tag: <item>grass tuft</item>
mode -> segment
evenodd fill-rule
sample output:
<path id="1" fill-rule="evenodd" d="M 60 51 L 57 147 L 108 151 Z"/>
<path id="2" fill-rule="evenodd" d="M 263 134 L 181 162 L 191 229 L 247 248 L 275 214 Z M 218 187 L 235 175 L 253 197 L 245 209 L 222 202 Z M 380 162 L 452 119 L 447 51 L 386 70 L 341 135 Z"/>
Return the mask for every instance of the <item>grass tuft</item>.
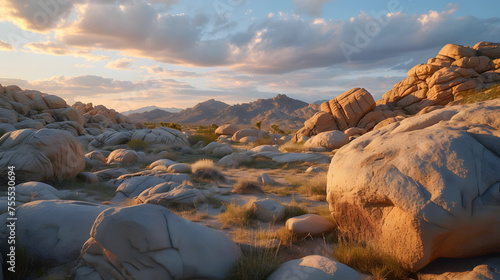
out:
<path id="1" fill-rule="evenodd" d="M 354 242 L 345 241 L 341 241 L 335 251 L 335 257 L 338 261 L 364 273 L 373 275 L 375 280 L 379 280 L 388 279 L 386 280 L 406 279 L 409 273 L 397 260 L 366 245 Z"/>
<path id="2" fill-rule="evenodd" d="M 234 266 L 230 273 L 225 279 L 228 280 L 256 280 L 267 279 L 279 266 L 282 262 L 278 255 L 279 251 L 279 248 L 271 248 L 267 247 L 263 248 L 257 247 L 242 249 L 243 255 Z"/>
<path id="3" fill-rule="evenodd" d="M 226 182 L 226 177 L 214 163 L 214 161 L 209 159 L 202 159 L 197 161 L 191 165 L 193 175 L 198 178 L 202 180 L 208 180 L 216 182 Z"/>
<path id="4" fill-rule="evenodd" d="M 228 228 L 234 225 L 242 227 L 254 225 L 256 217 L 255 214 L 255 210 L 251 206 L 251 202 L 244 205 L 239 205 L 234 202 L 230 202 L 232 203 L 225 204 L 225 212 L 221 212 L 219 215 L 219 219 L 223 224 L 223 228 Z"/>
<path id="5" fill-rule="evenodd" d="M 132 149 L 137 151 L 141 151 L 147 149 L 148 147 L 148 143 L 142 140 L 138 139 L 133 139 L 135 140 L 131 140 L 125 144 Z"/>
<path id="6" fill-rule="evenodd" d="M 246 180 L 240 180 L 235 184 L 232 192 L 234 193 L 241 194 L 264 194 L 264 192 L 260 186 L 255 182 L 253 182 Z"/>
<path id="7" fill-rule="evenodd" d="M 292 200 L 290 204 L 286 205 L 285 206 L 285 220 L 287 220 L 290 218 L 302 215 L 307 214 L 309 213 L 306 207 L 303 206 L 294 200 Z"/>
<path id="8" fill-rule="evenodd" d="M 326 201 L 326 195 L 327 179 L 326 172 L 322 172 L 311 176 L 305 176 L 303 175 L 299 176 L 295 176 L 286 178 L 295 188 L 296 191 L 300 193 L 311 197 L 315 200 L 322 201 Z"/>

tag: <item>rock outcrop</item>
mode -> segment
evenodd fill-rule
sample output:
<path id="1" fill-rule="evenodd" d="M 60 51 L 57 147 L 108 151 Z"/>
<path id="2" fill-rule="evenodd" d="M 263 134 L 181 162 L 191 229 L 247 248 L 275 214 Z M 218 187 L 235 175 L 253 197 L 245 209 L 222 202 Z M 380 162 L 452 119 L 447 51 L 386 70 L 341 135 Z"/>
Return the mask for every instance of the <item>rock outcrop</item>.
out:
<path id="1" fill-rule="evenodd" d="M 7 166 L 15 166 L 16 178 L 17 182 L 38 181 L 42 182 L 47 181 L 59 181 L 65 178 L 73 178 L 85 168 L 85 162 L 84 151 L 81 145 L 76 138 L 69 133 L 61 130 L 49 129 L 34 130 L 32 129 L 25 129 L 9 132 L 0 138 L 0 169 L 7 170 Z"/>
<path id="2" fill-rule="evenodd" d="M 500 82 L 500 43 L 481 42 L 472 47 L 450 44 L 443 47 L 435 58 L 429 59 L 427 63 L 417 65 L 408 71 L 408 76 L 383 95 L 382 99 L 375 103 L 369 93 L 363 89 L 355 88 L 321 105 L 321 111 L 305 122 L 304 127 L 297 132 L 292 140 L 298 143 L 304 135 L 309 137 L 325 131 L 338 130 L 344 131 L 349 128 L 355 127 L 367 130 L 377 129 L 392 123 L 400 121 L 408 116 L 427 113 L 461 99 L 464 93 L 480 90 Z"/>
<path id="3" fill-rule="evenodd" d="M 365 134 L 339 150 L 332 159 L 328 175 L 327 197 L 333 217 L 339 225 L 339 229 L 351 238 L 369 243 L 397 259 L 412 270 L 418 270 L 439 257 L 459 258 L 500 251 L 500 175 L 498 171 L 500 164 L 500 99 L 470 105 L 450 107 L 407 119 Z"/>
<path id="4" fill-rule="evenodd" d="M 241 254 L 240 249 L 222 233 L 199 224 L 188 221 L 176 215 L 164 207 L 153 205 L 139 205 L 133 207 L 110 209 L 103 212 L 97 217 L 90 234 L 90 238 L 83 247 L 79 266 L 75 273 L 75 279 L 110 279 L 114 278 L 125 279 L 224 279 Z"/>

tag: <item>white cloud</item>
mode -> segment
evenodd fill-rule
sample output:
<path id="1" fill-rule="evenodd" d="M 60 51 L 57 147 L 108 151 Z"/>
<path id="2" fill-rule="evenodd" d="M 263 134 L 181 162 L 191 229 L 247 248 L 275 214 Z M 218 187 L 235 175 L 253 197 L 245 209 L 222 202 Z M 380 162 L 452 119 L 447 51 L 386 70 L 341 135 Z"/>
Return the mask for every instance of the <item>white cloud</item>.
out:
<path id="1" fill-rule="evenodd" d="M 90 50 L 86 48 L 71 47 L 61 42 L 53 41 L 47 41 L 41 42 L 29 43 L 23 46 L 32 52 L 37 53 L 54 55 L 59 56 L 68 56 L 82 57 L 89 61 L 97 61 L 108 60 L 109 57 L 102 55 L 98 55 L 92 54 Z"/>
<path id="2" fill-rule="evenodd" d="M 128 70 L 130 69 L 132 64 L 135 60 L 133 59 L 126 58 L 122 58 L 108 63 L 106 65 L 107 68 L 121 70 Z"/>
<path id="3" fill-rule="evenodd" d="M 303 14 L 305 14 L 313 17 L 317 17 L 321 16 L 322 12 L 322 9 L 323 5 L 327 3 L 333 1 L 331 0 L 293 0 L 293 3 L 298 13 Z"/>

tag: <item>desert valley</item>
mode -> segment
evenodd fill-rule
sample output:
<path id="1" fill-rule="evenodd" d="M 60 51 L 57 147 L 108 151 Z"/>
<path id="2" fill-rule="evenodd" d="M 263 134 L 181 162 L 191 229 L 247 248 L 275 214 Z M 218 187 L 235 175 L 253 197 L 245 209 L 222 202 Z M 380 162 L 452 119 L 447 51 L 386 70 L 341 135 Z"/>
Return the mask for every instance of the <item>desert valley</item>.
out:
<path id="1" fill-rule="evenodd" d="M 367 89 L 356 87 L 338 96 L 323 96 L 325 101 L 311 104 L 280 94 L 273 98 L 232 105 L 211 99 L 186 110 L 171 112 L 157 109 L 125 115 L 108 106 L 82 102 L 68 103 L 58 95 L 12 85 L 0 85 L 0 181 L 2 185 L 0 243 L 4 279 L 308 279 L 419 279 L 500 279 L 500 43 L 480 42 L 473 46 L 447 44 L 426 63 L 413 66 L 404 78 L 377 101 Z"/>

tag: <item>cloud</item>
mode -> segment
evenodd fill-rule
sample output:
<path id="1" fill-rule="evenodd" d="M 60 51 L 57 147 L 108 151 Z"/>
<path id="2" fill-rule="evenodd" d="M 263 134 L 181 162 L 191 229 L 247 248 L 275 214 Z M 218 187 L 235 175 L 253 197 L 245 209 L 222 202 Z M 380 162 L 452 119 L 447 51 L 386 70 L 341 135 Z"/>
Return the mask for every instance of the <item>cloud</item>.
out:
<path id="1" fill-rule="evenodd" d="M 106 66 L 107 68 L 121 70 L 128 70 L 131 68 L 132 62 L 136 61 L 135 60 L 127 58 L 123 58 L 107 63 Z"/>
<path id="2" fill-rule="evenodd" d="M 54 55 L 59 56 L 66 56 L 68 55 L 76 57 L 82 57 L 89 61 L 100 61 L 110 59 L 109 57 L 102 55 L 93 55 L 89 49 L 69 47 L 69 46 L 61 42 L 53 41 L 46 41 L 44 42 L 38 42 L 25 44 L 23 48 L 26 48 L 32 52 L 37 53 Z"/>
<path id="3" fill-rule="evenodd" d="M 331 0 L 293 0 L 293 3 L 298 13 L 308 15 L 312 17 L 317 17 L 321 16 L 322 12 L 322 9 L 323 5 L 327 3 L 333 1 Z"/>
<path id="4" fill-rule="evenodd" d="M 4 41 L 0 40 L 0 51 L 15 51 L 15 48 L 10 44 Z"/>
<path id="5" fill-rule="evenodd" d="M 153 76 L 169 77 L 174 78 L 193 78 L 201 76 L 197 73 L 189 71 L 177 70 L 168 70 L 163 68 L 158 65 L 153 65 L 151 66 L 141 66 L 141 69 L 145 70 L 145 71 Z"/>

